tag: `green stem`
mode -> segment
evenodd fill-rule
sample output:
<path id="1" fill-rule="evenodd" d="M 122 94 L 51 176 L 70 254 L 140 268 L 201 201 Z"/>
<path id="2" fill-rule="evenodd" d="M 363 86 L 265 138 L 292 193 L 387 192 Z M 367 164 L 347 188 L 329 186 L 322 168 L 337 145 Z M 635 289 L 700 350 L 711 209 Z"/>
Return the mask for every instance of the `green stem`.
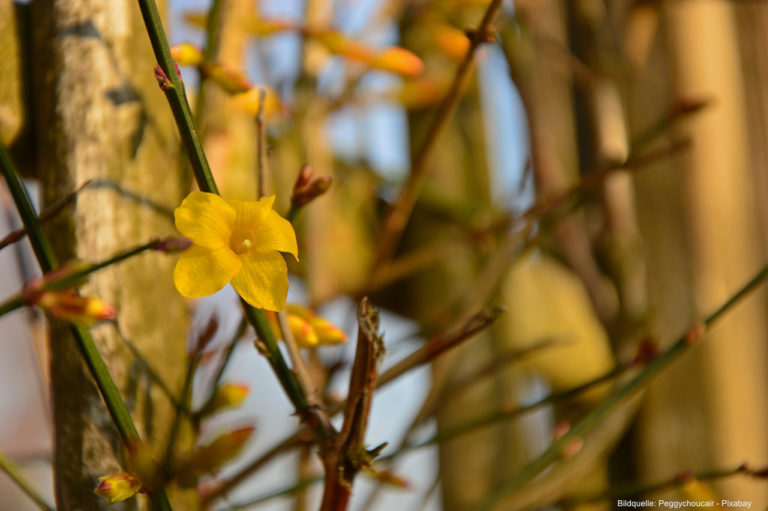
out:
<path id="1" fill-rule="evenodd" d="M 157 6 L 155 0 L 138 0 L 139 5 L 158 64 L 172 85 L 164 90 L 169 103 L 196 180 L 201 191 L 218 194 L 218 189 L 212 175 L 191 111 L 184 89 L 184 85 L 178 74 L 176 65 L 171 56 L 170 50 Z"/>
<path id="2" fill-rule="evenodd" d="M 256 309 L 248 304 L 243 300 L 241 300 L 245 311 L 245 316 L 254 328 L 259 338 L 263 343 L 266 349 L 265 355 L 289 397 L 296 407 L 300 414 L 304 412 L 308 409 L 308 403 L 301 387 L 287 364 L 279 349 L 278 343 L 270 324 L 263 310 Z"/>
<path id="3" fill-rule="evenodd" d="M 194 172 L 195 178 L 201 191 L 219 194 L 218 190 L 206 159 L 181 81 L 176 71 L 175 63 L 172 59 L 155 0 L 138 0 L 151 43 L 156 57 L 160 66 L 167 76 L 172 86 L 167 88 L 165 92 L 171 108 Z M 266 348 L 267 359 L 300 417 L 312 421 L 306 396 L 279 350 L 276 339 L 263 311 L 254 308 L 243 301 L 246 316 L 255 329 Z M 313 427 L 321 440 L 328 434 L 325 426 Z"/>
<path id="4" fill-rule="evenodd" d="M 107 407 L 109 413 L 123 441 L 127 445 L 141 441 L 138 432 L 117 387 L 88 330 L 73 324 L 70 328 L 77 345 Z M 0 145 L 0 171 L 5 179 L 18 211 L 25 226 L 31 244 L 42 271 L 46 273 L 57 267 L 57 261 L 43 232 L 38 218 L 29 196 L 10 159 L 4 146 Z M 164 492 L 158 492 L 159 505 L 154 509 L 165 510 L 171 509 Z"/>
<path id="5" fill-rule="evenodd" d="M 752 291 L 768 277 L 768 266 L 765 266 L 751 279 L 716 310 L 705 318 L 700 325 L 694 327 L 681 336 L 668 350 L 652 361 L 637 375 L 579 421 L 563 436 L 556 441 L 538 457 L 525 466 L 519 473 L 495 492 L 477 510 L 486 511 L 492 509 L 505 498 L 536 476 L 559 458 L 565 448 L 595 427 L 622 402 L 641 390 L 654 377 L 674 361 L 679 358 L 695 344 L 703 333 L 709 327 L 738 302 Z"/>
<path id="6" fill-rule="evenodd" d="M 14 463 L 1 452 L 0 453 L 0 469 L 8 475 L 18 487 L 22 491 L 32 500 L 36 503 L 39 508 L 44 511 L 55 511 L 55 509 L 45 501 L 42 497 L 25 478 L 22 474 L 18 466 Z"/>

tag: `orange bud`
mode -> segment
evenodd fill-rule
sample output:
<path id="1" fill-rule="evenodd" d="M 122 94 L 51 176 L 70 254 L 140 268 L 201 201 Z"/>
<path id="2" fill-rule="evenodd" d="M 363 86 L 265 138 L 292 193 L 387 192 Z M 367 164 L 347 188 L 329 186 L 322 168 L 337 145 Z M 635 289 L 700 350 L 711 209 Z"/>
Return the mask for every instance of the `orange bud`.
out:
<path id="1" fill-rule="evenodd" d="M 369 62 L 369 66 L 375 69 L 386 71 L 409 77 L 417 76 L 423 72 L 424 65 L 421 59 L 412 52 L 404 48 L 398 47 L 390 47 L 379 53 Z"/>
<path id="2" fill-rule="evenodd" d="M 437 48 L 451 58 L 457 60 L 463 59 L 467 52 L 470 46 L 470 41 L 465 32 L 448 25 L 440 25 L 434 28 L 434 36 Z"/>
<path id="3" fill-rule="evenodd" d="M 263 115 L 265 119 L 270 119 L 278 117 L 283 110 L 283 106 L 276 91 L 269 87 L 262 85 L 254 85 L 249 91 L 234 95 L 234 106 L 254 116 L 258 115 L 261 105 L 260 90 L 265 90 L 264 100 Z"/>
<path id="4" fill-rule="evenodd" d="M 345 332 L 324 318 L 317 316 L 310 320 L 310 323 L 316 332 L 319 344 L 329 345 L 330 344 L 339 344 L 345 342 L 347 339 Z"/>
<path id="5" fill-rule="evenodd" d="M 104 496 L 110 504 L 123 501 L 137 494 L 142 488 L 142 483 L 135 477 L 129 473 L 125 472 L 116 475 L 103 476 L 99 478 L 100 483 L 94 491 L 94 494 Z"/>
<path id="6" fill-rule="evenodd" d="M 298 316 L 288 313 L 288 323 L 295 341 L 298 346 L 302 348 L 312 348 L 318 344 L 318 336 L 310 322 Z"/>
<path id="7" fill-rule="evenodd" d="M 77 323 L 91 324 L 103 320 L 113 320 L 116 316 L 116 309 L 99 298 L 81 296 L 72 291 L 66 291 L 45 291 L 35 296 L 33 303 L 57 318 Z"/>
<path id="8" fill-rule="evenodd" d="M 252 85 L 245 74 L 222 63 L 213 63 L 204 65 L 202 71 L 203 75 L 217 84 L 225 91 L 230 94 L 237 94 L 246 92 L 250 90 Z"/>
<path id="9" fill-rule="evenodd" d="M 181 43 L 170 48 L 173 59 L 180 65 L 185 66 L 199 66 L 203 61 L 203 53 L 201 49 L 189 43 Z"/>
<path id="10" fill-rule="evenodd" d="M 223 409 L 239 407 L 245 400 L 249 393 L 249 388 L 246 384 L 230 383 L 226 383 L 217 387 L 215 395 L 210 408 L 206 413 L 211 414 Z"/>

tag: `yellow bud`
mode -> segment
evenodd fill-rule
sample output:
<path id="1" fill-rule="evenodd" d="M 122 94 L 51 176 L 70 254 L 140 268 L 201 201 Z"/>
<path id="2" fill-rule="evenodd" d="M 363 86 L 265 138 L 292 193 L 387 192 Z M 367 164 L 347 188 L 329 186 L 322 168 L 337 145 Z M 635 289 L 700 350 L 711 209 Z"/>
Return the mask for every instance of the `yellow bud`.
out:
<path id="1" fill-rule="evenodd" d="M 197 47 L 189 43 L 182 43 L 171 47 L 171 54 L 174 60 L 181 66 L 199 66 L 203 60 L 203 52 Z"/>
<path id="2" fill-rule="evenodd" d="M 95 495 L 100 495 L 106 498 L 109 503 L 111 504 L 123 501 L 133 496 L 142 489 L 142 483 L 132 475 L 126 472 L 113 475 L 99 477 L 99 484 L 94 491 Z"/>
<path id="3" fill-rule="evenodd" d="M 209 412 L 207 413 L 213 413 L 222 409 L 238 407 L 244 402 L 249 393 L 249 388 L 246 384 L 230 383 L 225 383 L 217 388 L 216 393 Z"/>

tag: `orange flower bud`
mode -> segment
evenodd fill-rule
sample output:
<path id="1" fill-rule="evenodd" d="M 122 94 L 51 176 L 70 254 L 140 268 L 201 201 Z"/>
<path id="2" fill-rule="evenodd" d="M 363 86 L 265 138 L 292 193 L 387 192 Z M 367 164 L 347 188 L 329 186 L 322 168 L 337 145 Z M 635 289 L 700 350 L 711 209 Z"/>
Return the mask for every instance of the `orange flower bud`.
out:
<path id="1" fill-rule="evenodd" d="M 424 65 L 421 59 L 412 52 L 404 48 L 398 47 L 390 47 L 379 53 L 369 62 L 370 67 L 380 70 L 395 73 L 404 76 L 413 77 L 423 73 Z"/>
<path id="2" fill-rule="evenodd" d="M 94 491 L 94 494 L 104 496 L 110 504 L 123 501 L 137 494 L 142 488 L 142 483 L 135 477 L 129 473 L 125 472 L 116 475 L 103 476 L 99 478 L 100 483 Z"/>
<path id="3" fill-rule="evenodd" d="M 434 28 L 434 36 L 437 47 L 444 53 L 451 58 L 457 60 L 463 59 L 467 52 L 470 46 L 470 41 L 465 32 L 448 25 L 440 25 Z"/>
<path id="4" fill-rule="evenodd" d="M 73 291 L 66 291 L 45 291 L 35 296 L 33 303 L 57 318 L 77 323 L 90 324 L 103 320 L 113 320 L 116 316 L 116 309 L 99 298 L 81 296 Z"/>
<path id="5" fill-rule="evenodd" d="M 181 43 L 170 48 L 173 59 L 180 65 L 185 66 L 199 66 L 203 61 L 203 53 L 201 49 L 189 43 Z"/>
<path id="6" fill-rule="evenodd" d="M 210 408 L 206 413 L 211 414 L 223 409 L 239 407 L 245 400 L 249 393 L 249 388 L 246 384 L 230 383 L 225 383 L 217 388 Z"/>
<path id="7" fill-rule="evenodd" d="M 222 63 L 207 64 L 203 67 L 202 72 L 205 77 L 210 79 L 220 86 L 226 92 L 230 94 L 237 94 L 247 92 L 252 88 L 252 84 L 245 75 L 245 74 Z"/>
<path id="8" fill-rule="evenodd" d="M 345 332 L 324 318 L 317 316 L 310 320 L 310 323 L 316 332 L 319 344 L 329 345 L 330 344 L 339 344 L 345 342 L 347 339 Z"/>

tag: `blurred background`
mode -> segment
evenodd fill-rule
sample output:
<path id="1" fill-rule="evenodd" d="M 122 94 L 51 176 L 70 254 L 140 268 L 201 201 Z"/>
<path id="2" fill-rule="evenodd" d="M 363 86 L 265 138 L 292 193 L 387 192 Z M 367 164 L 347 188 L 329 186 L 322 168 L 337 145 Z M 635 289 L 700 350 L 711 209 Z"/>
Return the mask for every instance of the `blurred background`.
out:
<path id="1" fill-rule="evenodd" d="M 716 309 L 766 263 L 768 211 L 768 3 L 758 0 L 358 0 L 221 0 L 214 30 L 206 35 L 207 0 L 176 0 L 163 4 L 170 44 L 216 42 L 203 65 L 180 67 L 208 157 L 225 198 L 255 199 L 260 136 L 266 138 L 267 186 L 277 195 L 276 210 L 287 212 L 292 185 L 303 164 L 333 178 L 332 188 L 297 215 L 301 262 L 292 266 L 289 302 L 310 306 L 348 332 L 350 343 L 307 351 L 308 363 L 329 401 L 344 395 L 354 348 L 356 300 L 367 295 L 382 310 L 388 368 L 433 337 L 460 328 L 478 312 L 500 306 L 506 311 L 490 328 L 376 393 L 367 441 L 371 447 L 388 442 L 378 478 L 362 473 L 356 482 L 351 510 L 477 510 L 557 436 L 604 399 L 642 362 L 667 347 L 700 318 Z M 92 181 L 47 227 L 60 257 L 97 260 L 174 230 L 170 214 L 193 184 L 167 104 L 151 72 L 154 61 L 137 4 L 126 0 L 0 2 L 0 133 L 43 208 Z M 768 466 L 768 307 L 761 289 L 726 315 L 694 349 L 613 413 L 549 470 L 496 505 L 495 509 L 610 509 L 624 496 L 698 500 L 742 499 L 761 509 L 768 505 L 768 484 L 738 468 Z M 99 475 L 119 470 L 121 455 L 99 397 L 66 336 L 30 309 L 0 317 L 0 451 L 17 462 L 51 503 L 56 492 L 73 509 L 95 506 L 91 492 Z M 142 434 L 161 447 L 173 410 L 126 344 L 129 340 L 173 389 L 181 386 L 187 346 L 214 316 L 220 325 L 209 348 L 215 361 L 236 331 L 241 315 L 232 289 L 193 303 L 178 297 L 171 282 L 173 259 L 151 253 L 96 274 L 85 288 L 119 308 L 118 321 L 92 328 L 100 348 L 135 411 Z M 203 497 L 224 480 L 248 472 L 240 485 L 209 503 L 213 509 L 316 509 L 321 485 L 295 488 L 296 482 L 321 472 L 309 446 L 289 450 L 255 470 L 247 468 L 297 427 L 291 406 L 245 331 L 223 379 L 250 387 L 245 404 L 203 423 L 200 442 L 233 425 L 254 424 L 257 432 L 236 461 L 197 485 Z M 7 297 L 38 272 L 25 240 L 0 251 L 0 282 Z M 608 375 L 607 383 L 514 417 L 515 409 Z M 0 476 L 0 510 L 35 509 L 5 476 Z M 195 401 L 203 402 L 217 365 L 209 362 L 196 375 Z M 402 230 L 388 221 L 404 190 L 414 195 Z M 20 226 L 3 187 L 2 235 Z M 199 509 L 199 492 L 179 491 L 176 509 Z M 491 20 L 478 48 L 469 43 L 486 15 Z M 426 441 L 430 445 L 401 453 L 400 447 Z M 109 509 L 137 509 L 131 501 Z M 385 53 L 395 46 L 410 53 Z"/>

